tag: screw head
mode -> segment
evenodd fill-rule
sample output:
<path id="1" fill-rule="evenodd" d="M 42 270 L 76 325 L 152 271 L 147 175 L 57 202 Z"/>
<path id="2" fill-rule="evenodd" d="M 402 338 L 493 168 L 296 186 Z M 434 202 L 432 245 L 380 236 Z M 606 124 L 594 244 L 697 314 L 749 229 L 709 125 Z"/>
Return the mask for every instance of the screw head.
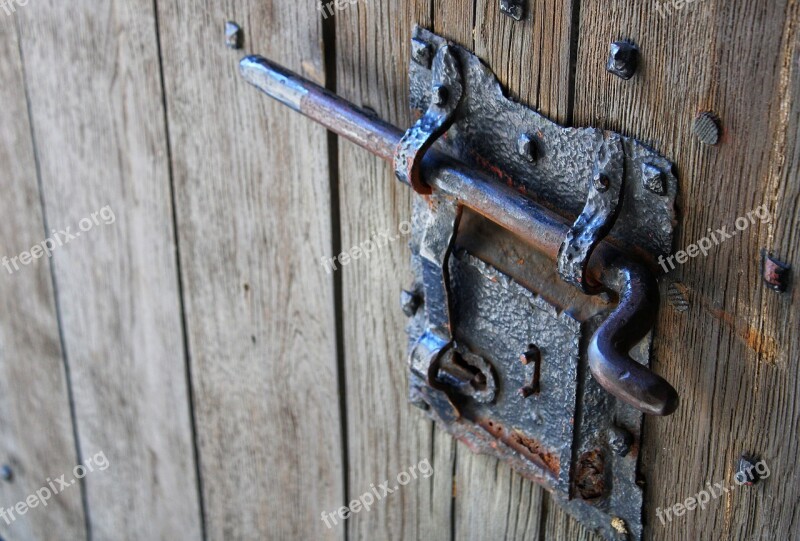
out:
<path id="1" fill-rule="evenodd" d="M 772 257 L 766 250 L 762 250 L 762 275 L 763 279 L 769 288 L 779 292 L 786 292 L 790 276 L 791 267 L 787 264 L 780 261 Z"/>
<path id="2" fill-rule="evenodd" d="M 752 486 L 760 480 L 760 475 L 756 469 L 758 462 L 756 458 L 748 454 L 743 454 L 737 461 L 737 471 L 735 475 L 736 481 L 747 486 Z"/>
<path id="3" fill-rule="evenodd" d="M 622 457 L 626 456 L 629 452 L 634 440 L 632 434 L 625 429 L 617 426 L 613 426 L 608 431 L 608 440 L 609 446 L 614 453 Z"/>
<path id="4" fill-rule="evenodd" d="M 518 21 L 522 20 L 524 14 L 523 9 L 522 0 L 501 0 L 500 5 L 500 11 L 504 14 Z"/>
<path id="5" fill-rule="evenodd" d="M 718 144 L 720 138 L 721 126 L 719 117 L 711 112 L 707 111 L 699 114 L 696 118 L 693 125 L 693 130 L 701 143 L 713 146 Z"/>
<path id="6" fill-rule="evenodd" d="M 639 61 L 639 50 L 637 46 L 630 41 L 618 41 L 611 43 L 609 50 L 609 58 L 606 67 L 607 71 L 625 80 L 629 80 L 637 72 Z"/>
<path id="7" fill-rule="evenodd" d="M 225 38 L 227 47 L 233 49 L 242 49 L 243 33 L 241 27 L 234 22 L 228 21 L 225 25 Z"/>
<path id="8" fill-rule="evenodd" d="M 433 94 L 432 99 L 434 104 L 438 106 L 444 106 L 447 102 L 449 95 L 448 89 L 443 85 L 436 85 L 433 89 Z"/>
<path id="9" fill-rule="evenodd" d="M 517 148 L 518 154 L 528 161 L 532 162 L 536 161 L 539 156 L 539 147 L 536 140 L 536 137 L 524 132 L 519 137 L 517 141 Z"/>
<path id="10" fill-rule="evenodd" d="M 431 44 L 423 40 L 416 38 L 412 38 L 412 49 L 411 56 L 413 61 L 427 69 L 431 68 L 433 56 L 433 48 Z"/>
<path id="11" fill-rule="evenodd" d="M 421 303 L 421 299 L 416 293 L 402 289 L 401 294 L 401 307 L 404 314 L 408 317 L 413 317 L 416 313 Z"/>

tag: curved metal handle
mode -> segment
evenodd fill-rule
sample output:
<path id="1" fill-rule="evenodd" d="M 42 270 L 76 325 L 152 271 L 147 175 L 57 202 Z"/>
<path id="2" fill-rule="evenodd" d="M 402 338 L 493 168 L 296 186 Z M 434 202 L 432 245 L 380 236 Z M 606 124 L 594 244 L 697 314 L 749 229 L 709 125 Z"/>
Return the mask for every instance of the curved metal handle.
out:
<path id="1" fill-rule="evenodd" d="M 620 299 L 617 307 L 598 329 L 590 341 L 588 349 L 588 359 L 591 372 L 602 387 L 615 396 L 645 413 L 664 416 L 674 412 L 679 402 L 678 393 L 667 381 L 634 360 L 628 354 L 631 348 L 643 338 L 653 326 L 659 301 L 657 285 L 651 274 L 640 265 L 629 262 L 611 261 L 606 263 L 600 277 L 602 283 L 619 294 Z"/>

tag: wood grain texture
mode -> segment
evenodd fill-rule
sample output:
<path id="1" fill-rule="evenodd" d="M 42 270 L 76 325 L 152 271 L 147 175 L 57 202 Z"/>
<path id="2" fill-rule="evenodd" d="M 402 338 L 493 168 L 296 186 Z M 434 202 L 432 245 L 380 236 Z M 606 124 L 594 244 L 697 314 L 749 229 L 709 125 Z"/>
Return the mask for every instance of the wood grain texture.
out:
<path id="1" fill-rule="evenodd" d="M 325 84 L 320 17 L 313 0 L 298 2 L 256 1 L 197 4 L 187 0 L 158 2 L 179 231 L 179 241 L 205 514 L 208 539 L 342 539 L 341 530 L 326 528 L 320 513 L 335 511 L 344 503 L 341 423 L 337 394 L 336 343 L 332 276 L 326 273 L 319 259 L 331 255 L 331 199 L 325 131 L 258 92 L 240 77 L 237 65 L 244 51 L 228 50 L 224 41 L 225 20 L 237 21 L 243 28 L 246 51 L 265 55 L 318 83 Z"/>
<path id="2" fill-rule="evenodd" d="M 373 252 L 369 258 L 356 260 L 339 270 L 343 286 L 343 308 L 349 464 L 348 486 L 350 499 L 389 479 L 391 487 L 399 473 L 427 459 L 435 471 L 431 478 L 414 481 L 349 521 L 349 539 L 450 539 L 454 442 L 432 425 L 421 412 L 408 404 L 406 319 L 399 307 L 400 290 L 411 285 L 409 237 L 400 234 L 399 223 L 410 219 L 411 195 L 408 189 L 398 184 L 390 167 L 343 140 L 339 147 L 339 190 L 342 250 L 347 250 L 383 232 L 400 238 Z M 400 126 L 411 126 L 408 98 L 408 69 L 412 24 L 430 25 L 430 3 L 423 1 L 370 0 L 352 5 L 336 14 L 337 91 L 352 102 L 372 107 L 380 116 Z"/>
<path id="3" fill-rule="evenodd" d="M 0 323 L 0 463 L 11 467 L 12 481 L 0 483 L 0 507 L 6 510 L 47 484 L 47 478 L 70 472 L 78 461 L 70 411 L 68 386 L 61 346 L 49 261 L 40 259 L 15 271 L 12 258 L 43 240 L 47 231 L 42 210 L 15 18 L 2 16 L 0 22 L 0 115 L 0 193 L 0 213 L 3 217 L 3 226 L 0 230 L 0 257 L 9 258 L 0 269 L 0 298 L 3 302 Z M 59 532 L 64 538 L 77 539 L 85 537 L 85 520 L 80 486 L 52 497 L 46 508 L 38 506 L 13 520 L 4 510 L 6 518 L 0 522 L 0 535 L 6 539 L 23 540 L 44 539 L 53 532 Z"/>
<path id="4" fill-rule="evenodd" d="M 106 470 L 89 473 L 84 479 L 91 537 L 98 539 L 172 539 L 201 537 L 201 528 L 181 324 L 166 141 L 153 3 L 145 0 L 125 3 L 39 1 L 18 9 L 23 56 L 41 175 L 45 212 L 49 227 L 81 234 L 53 252 L 56 291 L 72 385 L 82 461 L 102 451 L 111 465 Z M 107 205 L 111 208 L 88 230 L 79 231 L 79 223 Z"/>
<path id="5" fill-rule="evenodd" d="M 646 420 L 643 461 L 647 483 L 647 537 L 653 539 L 789 539 L 800 535 L 797 505 L 800 494 L 798 431 L 800 408 L 798 397 L 798 290 L 782 294 L 767 290 L 760 277 L 760 250 L 765 249 L 799 269 L 798 234 L 799 187 L 796 181 L 798 162 L 798 28 L 800 16 L 797 0 L 758 3 L 706 0 L 660 14 L 650 2 L 641 5 L 617 1 L 582 1 L 575 121 L 621 131 L 649 142 L 677 163 L 681 221 L 675 250 L 684 248 L 724 225 L 730 231 L 736 219 L 765 203 L 773 217 L 770 223 L 758 222 L 667 275 L 663 287 L 674 281 L 689 303 L 689 310 L 681 313 L 663 301 L 657 326 L 654 369 L 676 385 L 683 403 L 671 418 Z M 691 498 L 710 483 L 723 482 L 733 487 L 736 459 L 747 450 L 766 460 L 772 476 L 753 488 L 740 487 L 712 500 L 707 507 L 661 522 L 655 511 Z M 642 47 L 643 63 L 640 73 L 627 83 L 604 72 L 609 41 L 630 37 Z M 697 113 L 708 109 L 721 116 L 723 139 L 717 147 L 702 146 L 690 130 Z"/>

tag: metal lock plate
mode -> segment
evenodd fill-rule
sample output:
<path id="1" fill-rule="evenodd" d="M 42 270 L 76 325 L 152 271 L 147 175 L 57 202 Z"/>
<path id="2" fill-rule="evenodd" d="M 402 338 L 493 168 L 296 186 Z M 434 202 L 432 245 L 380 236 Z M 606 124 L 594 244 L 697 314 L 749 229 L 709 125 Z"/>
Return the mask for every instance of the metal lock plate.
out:
<path id="1" fill-rule="evenodd" d="M 428 411 L 438 424 L 477 452 L 494 455 L 550 491 L 569 513 L 610 539 L 640 539 L 642 534 L 642 491 L 636 475 L 643 414 L 607 393 L 590 373 L 586 357 L 590 340 L 614 307 L 609 296 L 589 297 L 580 292 L 596 293 L 583 280 L 583 268 L 597 239 L 609 235 L 619 247 L 653 258 L 671 251 L 677 183 L 669 162 L 638 141 L 594 128 L 564 128 L 530 109 L 505 98 L 493 74 L 474 55 L 419 27 L 413 35 L 413 48 L 439 54 L 446 49 L 460 64 L 460 101 L 447 132 L 432 147 L 514 188 L 575 224 L 560 251 L 558 266 L 513 234 L 484 217 L 434 193 L 415 197 L 411 251 L 416 280 L 412 290 L 422 303 L 408 322 L 410 402 Z M 428 58 L 411 62 L 411 106 L 423 117 L 431 115 L 432 92 L 439 84 Z M 631 349 L 630 356 L 645 367 L 649 364 L 650 334 Z"/>
<path id="2" fill-rule="evenodd" d="M 668 416 L 678 405 L 677 391 L 649 368 L 650 332 L 659 302 L 654 259 L 671 251 L 677 183 L 668 160 L 631 138 L 594 128 L 566 128 L 505 97 L 493 74 L 470 52 L 418 27 L 412 38 L 411 101 L 420 119 L 405 132 L 261 56 L 248 56 L 239 63 L 243 77 L 261 91 L 393 164 L 398 181 L 415 189 L 411 250 L 415 281 L 412 292 L 404 292 L 404 310 L 408 315 L 410 400 L 477 452 L 493 454 L 550 491 L 569 513 L 610 539 L 641 539 L 642 491 L 636 474 L 643 413 Z"/>

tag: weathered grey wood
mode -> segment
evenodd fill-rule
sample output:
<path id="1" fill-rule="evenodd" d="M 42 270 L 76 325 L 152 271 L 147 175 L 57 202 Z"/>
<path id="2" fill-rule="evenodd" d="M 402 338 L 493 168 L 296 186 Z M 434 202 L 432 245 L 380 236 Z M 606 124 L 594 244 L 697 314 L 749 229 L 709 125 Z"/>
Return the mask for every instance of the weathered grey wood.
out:
<path id="1" fill-rule="evenodd" d="M 799 296 L 797 287 L 783 295 L 767 290 L 760 278 L 760 250 L 765 249 L 793 265 L 795 278 L 800 262 L 798 239 L 798 71 L 798 2 L 784 0 L 762 3 L 710 0 L 686 4 L 662 18 L 651 3 L 636 5 L 623 0 L 582 2 L 575 122 L 617 129 L 647 141 L 675 161 L 680 183 L 679 201 L 682 218 L 675 249 L 682 249 L 708 235 L 708 228 L 731 227 L 735 219 L 766 203 L 774 218 L 770 224 L 756 224 L 670 273 L 663 285 L 676 280 L 690 307 L 682 313 L 663 301 L 656 333 L 655 369 L 676 384 L 683 402 L 673 417 L 646 420 L 643 462 L 647 483 L 648 538 L 656 539 L 787 539 L 799 536 L 796 501 L 800 498 L 798 431 L 800 404 L 798 400 Z M 724 482 L 732 486 L 736 460 L 743 451 L 756 452 L 768 462 L 772 476 L 754 488 L 741 487 L 711 501 L 705 510 L 697 509 L 662 524 L 655 511 L 693 497 L 709 483 Z M 642 46 L 643 70 L 628 83 L 604 73 L 609 41 L 628 36 Z M 725 134 L 717 147 L 702 146 L 690 131 L 695 114 L 707 109 L 720 115 Z"/>
<path id="2" fill-rule="evenodd" d="M 99 539 L 196 539 L 202 534 L 187 387 L 168 170 L 166 138 L 153 3 L 145 0 L 124 3 L 79 2 L 32 2 L 18 9 L 24 63 L 39 161 L 44 204 L 49 227 L 77 232 L 79 221 L 109 205 L 116 221 L 97 225 L 52 253 L 66 356 L 69 363 L 82 461 L 102 451 L 110 463 L 109 469 L 88 474 L 84 480 L 92 538 Z"/>
<path id="3" fill-rule="evenodd" d="M 320 514 L 337 510 L 344 503 L 341 425 L 338 393 L 333 281 L 320 262 L 322 256 L 331 256 L 331 196 L 325 131 L 256 91 L 239 77 L 238 62 L 245 52 L 225 48 L 224 22 L 233 19 L 243 26 L 245 51 L 263 54 L 323 85 L 325 77 L 320 19 L 315 2 L 265 2 L 254 0 L 199 8 L 194 1 L 158 2 L 176 197 L 180 252 L 207 534 L 210 539 L 343 539 L 341 529 L 327 529 Z"/>
<path id="4" fill-rule="evenodd" d="M 22 515 L 9 515 L 7 511 L 47 484 L 47 479 L 71 472 L 77 461 L 67 381 L 61 348 L 49 261 L 41 259 L 16 271 L 10 259 L 43 240 L 46 235 L 35 162 L 15 18 L 2 16 L 0 20 L 0 119 L 0 193 L 0 214 L 3 218 L 3 226 L 0 230 L 0 257 L 9 258 L 0 269 L 0 297 L 2 304 L 0 320 L 0 463 L 10 467 L 13 475 L 11 482 L 0 482 L 0 502 L 5 518 L 0 521 L 0 535 L 7 539 L 22 540 L 44 539 L 53 532 L 74 540 L 85 537 L 84 512 L 79 485 L 50 498 L 47 507 L 39 505 Z"/>
<path id="5" fill-rule="evenodd" d="M 350 519 L 349 539 L 450 539 L 454 441 L 433 427 L 420 411 L 408 405 L 406 318 L 399 307 L 400 290 L 411 283 L 409 237 L 401 234 L 399 224 L 411 217 L 410 191 L 396 182 L 390 167 L 344 140 L 339 145 L 339 170 L 341 245 L 345 251 L 383 231 L 400 238 L 339 270 L 343 284 L 343 306 L 349 465 L 348 478 L 350 499 L 389 479 L 392 487 L 398 474 L 426 459 L 435 470 L 432 477 L 411 482 L 375 505 L 368 513 L 362 512 Z M 429 2 L 399 2 L 387 0 L 372 0 L 358 3 L 336 13 L 337 91 L 355 103 L 367 105 L 399 126 L 411 125 L 408 102 L 408 68 L 412 24 L 429 24 L 430 8 Z"/>

